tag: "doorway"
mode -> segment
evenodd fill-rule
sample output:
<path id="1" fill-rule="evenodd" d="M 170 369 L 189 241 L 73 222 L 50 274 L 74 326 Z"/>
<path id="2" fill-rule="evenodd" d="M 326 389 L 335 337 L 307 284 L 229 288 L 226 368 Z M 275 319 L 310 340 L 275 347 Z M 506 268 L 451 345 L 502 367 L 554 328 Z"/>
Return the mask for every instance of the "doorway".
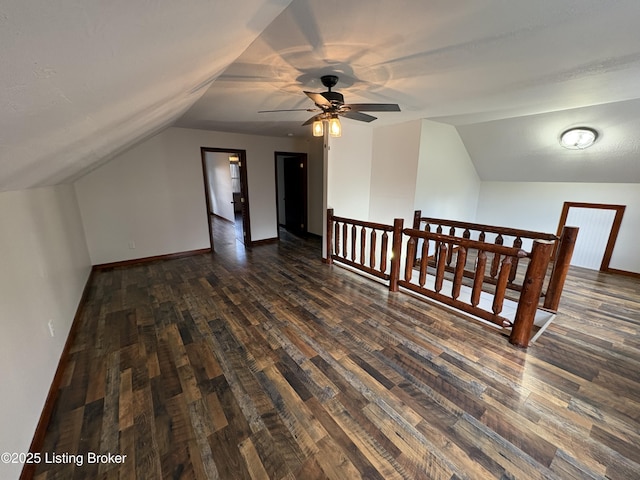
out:
<path id="1" fill-rule="evenodd" d="M 284 228 L 295 235 L 306 236 L 308 232 L 307 215 L 307 188 L 308 176 L 307 153 L 275 152 L 276 199 L 278 226 Z"/>
<path id="2" fill-rule="evenodd" d="M 580 228 L 571 262 L 572 265 L 605 272 L 611 271 L 609 266 L 626 206 L 618 205 L 572 202 L 564 202 L 558 228 L 558 236 L 566 224 L 576 226 Z"/>
<path id="3" fill-rule="evenodd" d="M 216 148 L 201 147 L 201 154 L 207 211 L 207 217 L 211 247 L 214 252 L 214 217 L 229 222 L 234 223 L 236 240 L 246 247 L 251 246 L 248 187 L 245 150 Z"/>

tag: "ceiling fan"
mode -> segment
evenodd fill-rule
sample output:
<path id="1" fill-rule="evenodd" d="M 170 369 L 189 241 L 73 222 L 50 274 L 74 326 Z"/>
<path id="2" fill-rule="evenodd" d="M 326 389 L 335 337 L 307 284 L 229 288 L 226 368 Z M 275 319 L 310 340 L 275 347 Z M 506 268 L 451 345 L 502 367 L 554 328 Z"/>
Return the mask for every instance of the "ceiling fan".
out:
<path id="1" fill-rule="evenodd" d="M 318 93 L 303 91 L 315 104 L 317 108 L 313 109 L 266 110 L 257 113 L 265 113 L 289 111 L 299 111 L 320 112 L 302 124 L 307 125 L 325 120 L 337 119 L 338 115 L 358 121 L 369 122 L 375 121 L 377 117 L 363 113 L 361 112 L 399 112 L 401 108 L 396 104 L 365 103 L 345 104 L 343 94 L 331 90 L 338 83 L 339 77 L 335 75 L 325 75 L 320 78 L 323 85 L 329 90 L 327 92 Z M 316 130 L 314 124 L 314 136 Z"/>

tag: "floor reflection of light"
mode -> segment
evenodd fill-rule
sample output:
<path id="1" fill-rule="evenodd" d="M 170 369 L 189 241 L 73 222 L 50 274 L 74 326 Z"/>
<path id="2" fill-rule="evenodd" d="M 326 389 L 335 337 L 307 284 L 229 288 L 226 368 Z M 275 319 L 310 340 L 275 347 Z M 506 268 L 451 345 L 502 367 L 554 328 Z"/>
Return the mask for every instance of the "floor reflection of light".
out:
<path id="1" fill-rule="evenodd" d="M 240 265 L 245 265 L 247 261 L 247 250 L 242 241 L 243 235 L 242 219 L 240 215 L 235 222 L 214 217 L 212 218 L 213 222 L 214 250 L 215 253 L 224 255 L 236 261 Z"/>

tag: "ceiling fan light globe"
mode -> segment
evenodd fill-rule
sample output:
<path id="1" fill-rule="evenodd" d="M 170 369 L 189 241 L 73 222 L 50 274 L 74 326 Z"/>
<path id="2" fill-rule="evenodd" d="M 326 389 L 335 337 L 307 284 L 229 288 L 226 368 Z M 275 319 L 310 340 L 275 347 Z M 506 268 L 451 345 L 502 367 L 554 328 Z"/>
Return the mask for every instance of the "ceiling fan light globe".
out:
<path id="1" fill-rule="evenodd" d="M 329 121 L 329 132 L 330 136 L 335 137 L 341 137 L 341 124 L 339 118 L 336 117 L 332 117 Z"/>
<path id="2" fill-rule="evenodd" d="M 316 137 L 320 137 L 324 135 L 324 132 L 323 123 L 321 120 L 317 120 L 313 122 L 312 127 L 313 136 Z"/>

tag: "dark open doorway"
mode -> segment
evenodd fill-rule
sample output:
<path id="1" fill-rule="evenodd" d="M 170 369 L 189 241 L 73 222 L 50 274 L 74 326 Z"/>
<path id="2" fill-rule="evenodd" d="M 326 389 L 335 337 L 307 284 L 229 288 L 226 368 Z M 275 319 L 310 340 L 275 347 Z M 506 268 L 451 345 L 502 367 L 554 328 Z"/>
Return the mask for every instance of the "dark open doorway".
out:
<path id="1" fill-rule="evenodd" d="M 246 247 L 251 246 L 251 240 L 249 210 L 249 203 L 246 162 L 246 150 L 201 147 L 201 153 L 207 210 L 207 216 L 211 248 L 214 252 L 214 226 L 213 217 L 235 223 L 236 239 Z"/>
<path id="2" fill-rule="evenodd" d="M 275 152 L 276 198 L 278 225 L 285 228 L 294 235 L 306 236 L 308 230 L 307 219 L 307 153 Z"/>

